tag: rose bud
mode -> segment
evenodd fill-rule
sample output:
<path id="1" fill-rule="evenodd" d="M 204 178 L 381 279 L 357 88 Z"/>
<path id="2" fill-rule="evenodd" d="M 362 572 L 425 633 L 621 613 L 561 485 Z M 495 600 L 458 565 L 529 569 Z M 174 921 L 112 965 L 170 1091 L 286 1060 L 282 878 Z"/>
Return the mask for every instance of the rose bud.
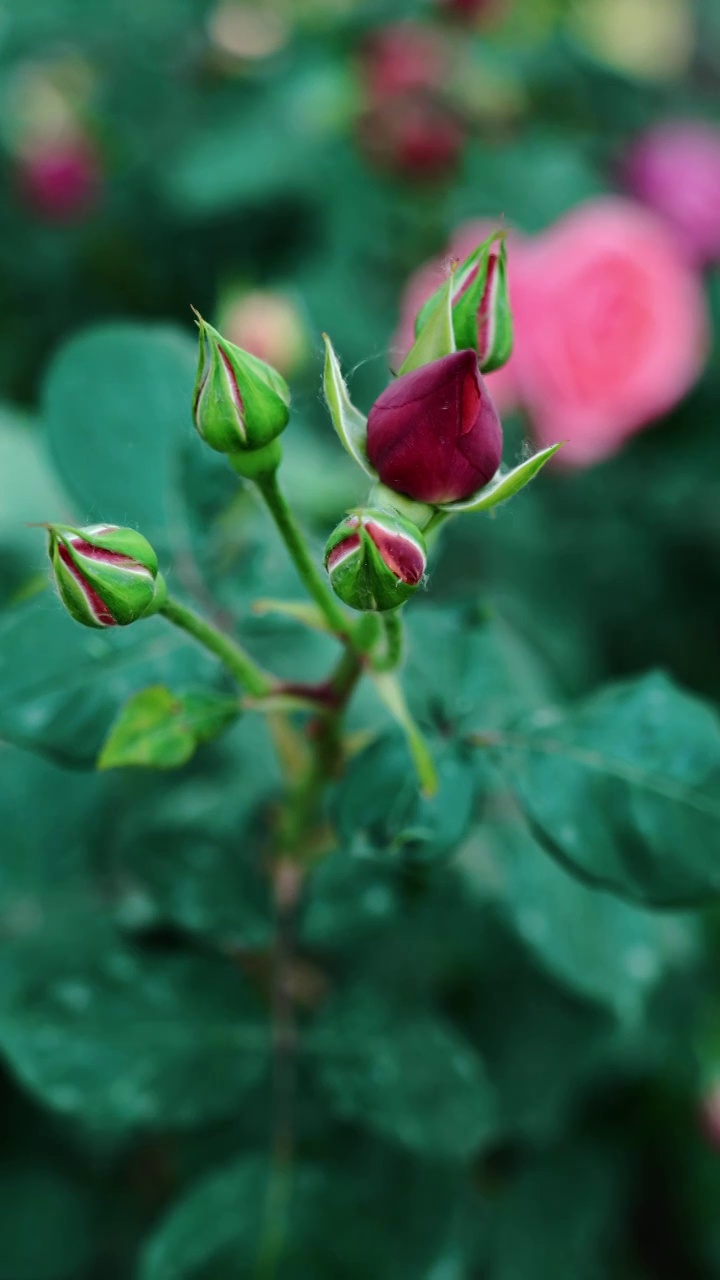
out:
<path id="1" fill-rule="evenodd" d="M 513 330 L 507 280 L 507 258 L 504 233 L 497 231 L 476 248 L 454 272 L 454 290 L 452 298 L 452 321 L 456 347 L 474 349 L 477 353 L 481 373 L 491 373 L 506 364 L 512 352 Z M 445 290 L 442 285 L 422 307 L 417 316 L 416 329 L 418 335 Z"/>
<path id="2" fill-rule="evenodd" d="M 148 541 L 134 530 L 110 525 L 96 525 L 77 529 L 62 525 L 50 525 L 49 530 L 49 552 L 56 584 L 63 603 L 73 618 L 84 625 L 99 628 L 127 625 L 158 612 L 166 598 L 165 582 L 158 572 L 157 556 Z"/>
<path id="3" fill-rule="evenodd" d="M 244 453 L 262 449 L 273 441 L 284 429 L 289 419 L 290 390 L 279 373 L 261 360 L 231 343 L 198 315 L 197 320 L 200 333 L 199 363 L 193 399 L 193 419 L 200 436 L 213 450 L 228 454 Z"/>
<path id="4" fill-rule="evenodd" d="M 502 431 L 500 419 L 480 374 L 475 351 L 463 350 L 443 357 L 397 378 L 377 399 L 368 417 L 367 455 L 384 486 L 427 504 L 442 504 L 465 499 L 488 483 L 499 469 L 502 453 Z"/>
<path id="5" fill-rule="evenodd" d="M 360 120 L 358 135 L 360 144 L 369 161 L 378 168 L 403 179 L 420 182 L 438 181 L 449 178 L 457 167 L 465 141 L 464 126 L 454 111 L 443 103 L 428 97 L 406 95 L 378 105 Z"/>
<path id="6" fill-rule="evenodd" d="M 426 549 L 421 533 L 412 523 L 397 514 L 377 509 L 366 509 L 350 515 L 338 526 L 328 541 L 325 554 L 325 563 L 334 591 L 345 604 L 359 611 L 384 611 L 396 608 L 412 595 L 422 580 L 426 566 Z"/>

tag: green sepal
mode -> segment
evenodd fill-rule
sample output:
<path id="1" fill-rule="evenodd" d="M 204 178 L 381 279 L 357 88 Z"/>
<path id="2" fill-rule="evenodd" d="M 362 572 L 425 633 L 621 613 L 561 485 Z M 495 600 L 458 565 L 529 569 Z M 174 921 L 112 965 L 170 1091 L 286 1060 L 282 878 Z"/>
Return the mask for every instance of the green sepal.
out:
<path id="1" fill-rule="evenodd" d="M 452 279 L 451 320 L 457 350 L 472 349 L 477 352 L 481 371 L 485 374 L 501 368 L 511 356 L 513 343 L 513 328 L 507 281 L 507 258 L 505 232 L 494 233 L 473 251 L 457 268 Z M 420 310 L 416 319 L 416 333 L 419 337 L 431 320 L 434 312 L 442 302 L 446 285 L 442 285 L 426 302 Z M 491 292 L 486 299 L 491 263 L 493 258 Z M 481 309 L 486 328 L 481 332 L 480 319 Z"/>
<path id="2" fill-rule="evenodd" d="M 240 704 L 236 698 L 206 690 L 190 691 L 177 695 L 159 684 L 141 691 L 129 699 L 111 728 L 98 759 L 98 769 L 103 770 L 122 767 L 144 767 L 166 769 L 179 767 L 190 759 L 199 745 L 218 736 L 240 715 Z"/>
<path id="3" fill-rule="evenodd" d="M 489 510 L 511 498 L 530 482 L 565 442 L 559 442 L 543 450 L 529 458 L 510 471 L 499 470 L 495 477 L 482 489 L 464 500 L 442 505 L 439 510 L 448 513 L 468 513 Z"/>
<path id="4" fill-rule="evenodd" d="M 398 376 L 411 372 L 433 361 L 451 354 L 457 350 L 452 319 L 452 300 L 456 287 L 455 271 L 452 269 L 447 279 L 431 300 L 433 304 L 428 311 L 423 323 L 419 328 L 416 340 L 398 371 Z"/>
<path id="5" fill-rule="evenodd" d="M 330 339 L 327 334 L 323 334 L 325 353 L 323 380 L 324 395 L 333 425 L 342 443 L 350 455 L 370 477 L 376 478 L 377 474 L 367 458 L 367 419 L 351 402 L 346 384 L 343 378 L 338 360 Z"/>
<path id="6" fill-rule="evenodd" d="M 193 419 L 199 434 L 210 447 L 221 453 L 232 453 L 259 449 L 273 441 L 286 427 L 289 419 L 290 391 L 285 381 L 278 372 L 261 360 L 226 340 L 196 312 L 199 334 L 199 360 L 193 402 Z"/>

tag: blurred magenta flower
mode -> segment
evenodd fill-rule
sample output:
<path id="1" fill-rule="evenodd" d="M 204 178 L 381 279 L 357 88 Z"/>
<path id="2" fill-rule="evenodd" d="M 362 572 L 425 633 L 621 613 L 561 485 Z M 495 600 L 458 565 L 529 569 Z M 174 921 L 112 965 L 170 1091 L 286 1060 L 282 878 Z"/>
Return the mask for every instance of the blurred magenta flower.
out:
<path id="1" fill-rule="evenodd" d="M 386 99 L 422 91 L 436 91 L 442 88 L 449 69 L 448 52 L 443 33 L 437 29 L 410 22 L 399 22 L 380 27 L 373 31 L 363 45 L 360 58 L 360 76 L 367 100 L 372 106 Z"/>
<path id="2" fill-rule="evenodd" d="M 385 486 L 421 502 L 432 504 L 450 502 L 467 498 L 491 479 L 499 467 L 502 455 L 502 430 L 499 418 L 480 373 L 476 352 L 464 350 L 443 357 L 401 376 L 382 393 L 370 411 L 367 433 L 367 456 Z"/>
<path id="3" fill-rule="evenodd" d="M 698 121 L 671 121 L 654 128 L 639 138 L 629 152 L 623 167 L 624 180 L 631 193 L 660 213 L 679 233 L 683 244 L 693 261 L 701 264 L 720 259 L 720 129 Z"/>
<path id="4" fill-rule="evenodd" d="M 446 97 L 451 70 L 449 46 L 441 29 L 410 22 L 399 22 L 378 28 L 366 40 L 360 53 L 359 70 L 364 111 L 358 123 L 358 139 L 363 152 L 374 165 L 397 176 L 416 181 L 438 181 L 450 176 L 455 169 L 465 142 L 465 127 Z"/>
<path id="5" fill-rule="evenodd" d="M 420 182 L 440 181 L 451 176 L 459 161 L 465 142 L 465 131 L 455 112 L 443 103 L 424 96 L 405 95 L 379 104 L 359 120 L 358 135 L 361 148 L 369 160 L 379 168 L 402 178 Z"/>
<path id="6" fill-rule="evenodd" d="M 666 224 L 654 214 L 629 199 L 606 197 L 585 202 L 532 240 L 512 233 L 508 240 L 508 278 L 515 330 L 514 352 L 508 364 L 487 379 L 494 402 L 504 412 L 520 402 L 528 411 L 541 444 L 564 438 L 568 442 L 558 457 L 567 465 L 588 465 L 616 452 L 626 439 L 675 406 L 687 393 L 701 373 L 707 353 L 709 325 L 702 282 Z M 438 262 L 424 266 L 410 281 L 402 305 L 402 321 L 395 341 L 399 352 L 409 348 L 416 309 L 437 287 L 444 267 Z M 462 228 L 451 247 L 451 256 L 468 249 L 487 226 L 479 222 Z"/>
<path id="7" fill-rule="evenodd" d="M 101 170 L 97 155 L 85 139 L 62 139 L 39 144 L 28 150 L 20 159 L 18 178 L 21 193 L 28 204 L 48 221 L 71 221 L 85 216 L 96 204 L 101 188 Z"/>

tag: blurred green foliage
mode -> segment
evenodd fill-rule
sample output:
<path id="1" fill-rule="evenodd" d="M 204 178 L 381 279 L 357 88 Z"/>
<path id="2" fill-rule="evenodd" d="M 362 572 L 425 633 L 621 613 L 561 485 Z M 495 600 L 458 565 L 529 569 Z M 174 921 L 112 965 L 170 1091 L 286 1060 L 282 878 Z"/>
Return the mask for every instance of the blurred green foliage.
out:
<path id="1" fill-rule="evenodd" d="M 506 510 L 449 524 L 431 571 L 432 602 L 412 605 L 406 684 L 440 765 L 440 797 L 420 800 L 404 753 L 371 689 L 359 692 L 350 727 L 374 732 L 328 799 L 337 845 L 314 870 L 298 927 L 297 1164 L 287 1184 L 267 1162 L 273 1105 L 269 997 L 273 917 L 265 862 L 278 774 L 265 722 L 246 715 L 174 774 L 91 770 L 127 699 L 149 686 L 211 692 L 218 715 L 231 691 L 205 654 L 155 619 L 119 635 L 75 627 L 47 590 L 37 520 L 136 524 L 153 541 L 176 588 L 237 628 L 247 646 L 286 676 L 319 679 L 333 646 L 284 619 L 251 614 L 253 599 L 299 594 L 282 550 L 248 494 L 194 436 L 188 411 L 195 363 L 189 303 L 213 316 L 227 283 L 282 290 L 296 301 L 317 355 L 293 380 L 294 416 L 287 437 L 287 487 L 316 547 L 363 486 L 337 445 L 319 398 L 319 330 L 329 330 L 364 408 L 383 386 L 403 281 L 464 219 L 498 216 L 533 232 L 585 197 L 614 187 L 621 150 L 635 130 L 672 111 L 719 118 L 720 25 L 714 0 L 685 5 L 696 35 L 688 66 L 641 79 L 582 41 L 575 4 L 515 0 L 499 24 L 462 37 L 472 109 L 469 147 L 455 180 L 441 188 L 415 187 L 372 169 L 354 139 L 357 48 L 388 17 L 441 21 L 428 1 L 300 0 L 254 6 L 278 47 L 259 58 L 218 46 L 210 0 L 27 0 L 0 10 L 0 393 L 0 832 L 1 1280 L 221 1280 L 272 1275 L 257 1259 L 279 1221 L 278 1275 L 289 1280 L 555 1280 L 712 1280 L 720 1275 L 720 1156 L 700 1126 L 700 1098 L 720 1073 L 717 889 L 720 860 L 720 505 L 720 362 L 715 344 L 702 382 L 683 406 L 612 459 L 584 472 L 547 472 Z M 17 178 L 20 141 L 44 110 L 74 111 L 101 156 L 101 194 L 82 217 L 56 224 L 29 207 Z M 720 276 L 706 281 L 716 333 L 720 324 Z M 509 452 L 519 454 L 523 423 L 508 421 Z"/>

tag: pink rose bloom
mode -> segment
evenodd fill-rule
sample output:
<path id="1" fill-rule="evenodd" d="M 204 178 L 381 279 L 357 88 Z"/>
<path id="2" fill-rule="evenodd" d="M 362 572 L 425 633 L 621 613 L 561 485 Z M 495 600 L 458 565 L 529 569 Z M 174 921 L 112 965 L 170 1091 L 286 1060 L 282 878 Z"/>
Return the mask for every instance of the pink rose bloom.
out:
<path id="1" fill-rule="evenodd" d="M 678 232 L 685 248 L 693 261 L 703 263 L 720 259 L 720 130 L 704 123 L 676 121 L 661 125 L 642 136 L 635 144 L 626 159 L 623 169 L 626 185 L 634 195 L 662 215 Z"/>
<path id="2" fill-rule="evenodd" d="M 674 407 L 692 387 L 703 367 L 708 345 L 708 319 L 702 283 L 684 257 L 673 234 L 656 216 L 630 201 L 608 196 L 582 204 L 523 249 L 519 282 L 513 297 L 517 339 L 513 365 L 521 400 L 529 411 L 542 445 L 566 438 L 568 443 L 558 456 L 567 464 L 587 465 L 615 452 L 625 439 Z"/>

